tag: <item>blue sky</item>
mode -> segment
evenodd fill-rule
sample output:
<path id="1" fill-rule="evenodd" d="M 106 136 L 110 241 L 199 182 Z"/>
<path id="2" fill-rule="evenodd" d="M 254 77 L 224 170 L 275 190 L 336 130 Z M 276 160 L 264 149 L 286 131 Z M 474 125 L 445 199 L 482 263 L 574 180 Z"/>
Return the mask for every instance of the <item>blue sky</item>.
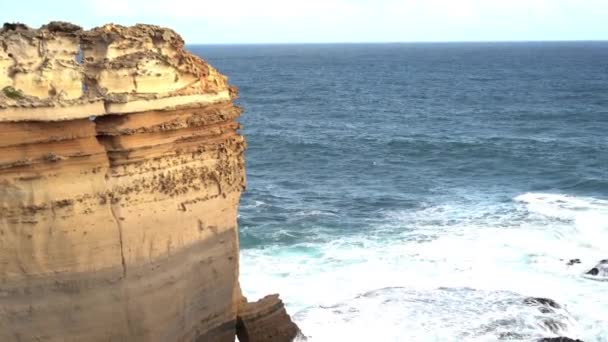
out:
<path id="1" fill-rule="evenodd" d="M 150 23 L 171 27 L 183 35 L 187 43 L 251 43 L 312 42 L 399 42 L 422 41 L 493 41 L 516 40 L 608 40 L 608 0 L 300 0 L 296 1 L 280 0 L 18 0 L 0 0 L 0 21 L 5 22 L 19 21 L 35 27 L 52 20 L 70 21 L 88 28 L 111 22 L 123 24 Z"/>

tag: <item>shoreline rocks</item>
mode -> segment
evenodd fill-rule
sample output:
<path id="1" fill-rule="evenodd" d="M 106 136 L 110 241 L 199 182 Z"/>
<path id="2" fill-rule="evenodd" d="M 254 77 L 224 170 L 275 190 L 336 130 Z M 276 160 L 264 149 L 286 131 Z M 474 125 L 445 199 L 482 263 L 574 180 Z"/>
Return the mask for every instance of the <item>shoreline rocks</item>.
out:
<path id="1" fill-rule="evenodd" d="M 270 342 L 291 341 L 299 335 L 301 335 L 299 328 L 294 324 L 285 309 L 283 303 L 277 294 L 267 296 L 253 303 L 247 303 L 246 300 L 240 305 L 237 320 L 237 335 L 240 342 Z"/>
<path id="2" fill-rule="evenodd" d="M 602 260 L 595 266 L 584 274 L 588 277 L 586 278 L 593 278 L 599 280 L 608 280 L 608 259 L 603 259 L 605 260 Z"/>

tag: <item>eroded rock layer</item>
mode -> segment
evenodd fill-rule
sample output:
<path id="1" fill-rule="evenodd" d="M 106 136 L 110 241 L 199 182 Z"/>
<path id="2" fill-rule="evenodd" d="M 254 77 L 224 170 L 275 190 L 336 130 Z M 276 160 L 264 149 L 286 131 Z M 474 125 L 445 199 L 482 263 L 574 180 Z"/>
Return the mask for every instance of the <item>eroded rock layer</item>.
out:
<path id="1" fill-rule="evenodd" d="M 239 308 L 237 326 L 237 334 L 240 342 L 275 342 L 290 341 L 300 335 L 299 329 L 291 320 L 284 307 L 283 303 L 277 294 L 267 296 L 254 303 L 243 302 Z"/>
<path id="2" fill-rule="evenodd" d="M 0 34 L 0 121 L 16 121 L 39 120 L 52 121 L 85 118 L 90 116 L 198 106 L 231 100 L 236 90 L 229 86 L 226 78 L 210 65 L 185 50 L 182 38 L 172 30 L 150 25 L 138 25 L 131 27 L 110 24 L 85 32 L 77 26 L 65 23 L 52 22 L 35 31 L 19 24 L 5 24 Z"/>
<path id="3" fill-rule="evenodd" d="M 231 102 L 236 93 L 223 76 L 205 62 L 185 51 L 180 36 L 170 30 L 144 25 L 129 27 L 110 25 L 88 31 L 66 23 L 52 23 L 34 31 L 21 25 L 5 25 L 0 36 L 0 247 L 0 341 L 234 341 L 241 296 L 238 281 L 238 237 L 236 220 L 239 197 L 245 185 L 244 158 L 245 140 L 238 134 L 240 109 Z"/>

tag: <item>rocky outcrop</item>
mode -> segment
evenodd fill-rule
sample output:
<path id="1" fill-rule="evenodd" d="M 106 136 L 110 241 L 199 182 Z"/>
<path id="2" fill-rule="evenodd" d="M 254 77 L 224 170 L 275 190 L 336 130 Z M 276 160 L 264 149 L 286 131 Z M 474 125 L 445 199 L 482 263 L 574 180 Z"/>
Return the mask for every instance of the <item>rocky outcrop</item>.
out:
<path id="1" fill-rule="evenodd" d="M 555 314 L 559 310 L 563 309 L 563 307 L 555 301 L 549 298 L 537 297 L 528 297 L 524 299 L 524 303 L 529 306 L 534 307 L 543 315 L 538 316 L 539 322 L 545 329 L 553 333 L 557 334 L 567 329 L 567 324 L 560 320 L 555 317 L 547 316 L 544 314 Z"/>
<path id="2" fill-rule="evenodd" d="M 139 25 L 132 27 L 108 25 L 88 31 L 83 31 L 76 25 L 53 22 L 35 31 L 21 25 L 5 25 L 0 35 L 0 86 L 3 96 L 0 106 L 2 112 L 1 121 L 45 120 L 50 121 L 77 119 L 93 115 L 118 114 L 184 107 L 199 107 L 209 104 L 230 101 L 234 95 L 234 89 L 227 84 L 227 79 L 208 64 L 184 50 L 184 43 L 180 36 L 171 30 L 149 25 Z"/>
<path id="3" fill-rule="evenodd" d="M 245 185 L 244 160 L 245 139 L 238 133 L 241 109 L 232 103 L 237 91 L 212 66 L 184 50 L 184 41 L 172 30 L 146 25 L 130 27 L 108 25 L 88 31 L 67 23 L 51 23 L 35 30 L 17 24 L 5 25 L 0 34 L 0 310 L 0 341 L 234 341 L 239 307 L 243 307 L 238 279 L 239 251 L 236 216 L 240 195 Z M 245 306 L 246 316 L 256 313 L 255 307 Z M 256 316 L 267 316 L 264 306 Z"/>
<path id="4" fill-rule="evenodd" d="M 602 260 L 595 266 L 585 273 L 586 277 L 591 279 L 607 281 L 608 279 L 608 259 L 603 259 L 605 260 Z"/>
<path id="5" fill-rule="evenodd" d="M 572 266 L 576 264 L 580 264 L 581 262 L 581 260 L 577 258 L 575 259 L 570 259 L 567 264 L 568 266 Z"/>
<path id="6" fill-rule="evenodd" d="M 278 295 L 270 295 L 254 303 L 243 302 L 239 308 L 237 328 L 237 334 L 240 342 L 271 342 L 290 341 L 300 334 L 298 327 L 292 322 L 284 307 L 284 306 Z"/>
<path id="7" fill-rule="evenodd" d="M 524 303 L 530 306 L 536 307 L 541 313 L 547 313 L 554 312 L 554 309 L 560 309 L 563 307 L 552 299 L 540 297 L 528 297 L 524 299 Z"/>

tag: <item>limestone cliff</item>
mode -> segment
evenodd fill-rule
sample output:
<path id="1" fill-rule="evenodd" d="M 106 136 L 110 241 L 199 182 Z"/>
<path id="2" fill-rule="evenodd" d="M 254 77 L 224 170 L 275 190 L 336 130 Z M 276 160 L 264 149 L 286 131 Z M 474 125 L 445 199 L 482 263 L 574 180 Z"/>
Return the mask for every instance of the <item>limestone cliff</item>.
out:
<path id="1" fill-rule="evenodd" d="M 19 24 L 5 24 L 0 34 L 0 341 L 234 341 L 240 308 L 250 317 L 278 316 L 276 310 L 255 311 L 242 301 L 238 279 L 239 248 L 236 217 L 240 194 L 245 185 L 244 160 L 245 139 L 238 133 L 241 109 L 232 103 L 237 93 L 224 76 L 201 59 L 185 51 L 183 40 L 173 30 L 147 25 L 128 27 L 109 25 L 86 31 L 75 25 L 54 22 L 35 30 Z M 288 332 L 270 340 L 290 341 L 298 331 L 285 313 L 276 323 L 290 328 L 276 328 Z M 242 328 L 254 336 L 260 328 Z"/>

